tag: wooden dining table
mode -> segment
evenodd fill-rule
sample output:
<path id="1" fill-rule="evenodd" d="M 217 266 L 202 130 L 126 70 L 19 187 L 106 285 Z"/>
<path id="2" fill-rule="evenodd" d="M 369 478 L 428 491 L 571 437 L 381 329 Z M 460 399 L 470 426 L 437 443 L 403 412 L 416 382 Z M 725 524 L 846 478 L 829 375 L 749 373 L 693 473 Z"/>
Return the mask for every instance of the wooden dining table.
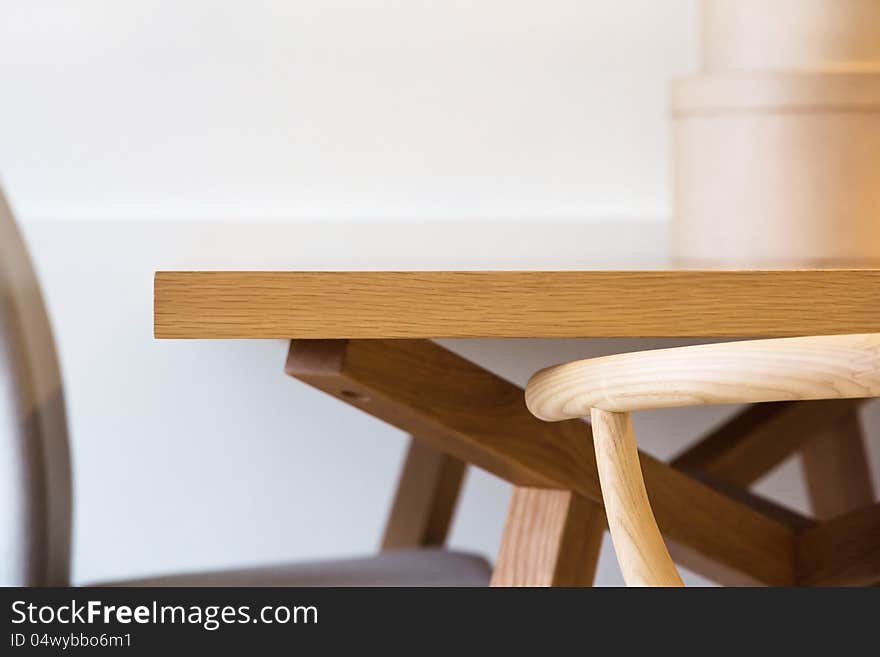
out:
<path id="1" fill-rule="evenodd" d="M 157 339 L 290 339 L 286 373 L 413 436 L 384 538 L 384 548 L 443 544 L 466 465 L 481 467 L 515 485 L 493 578 L 494 585 L 592 585 L 605 519 L 589 424 L 575 420 L 545 424 L 526 410 L 522 389 L 432 341 L 441 338 L 561 338 L 622 337 L 741 338 L 880 332 L 880 269 L 723 270 L 613 270 L 553 271 L 158 271 L 154 280 L 154 334 Z M 856 412 L 862 399 L 819 402 L 780 402 L 747 407 L 668 463 L 640 453 L 650 502 L 675 561 L 721 584 L 862 585 L 880 583 L 880 506 L 876 506 Z M 749 486 L 788 457 L 800 451 L 815 513 L 808 517 L 751 492 Z M 817 436 L 831 433 L 834 440 L 816 440 Z"/>

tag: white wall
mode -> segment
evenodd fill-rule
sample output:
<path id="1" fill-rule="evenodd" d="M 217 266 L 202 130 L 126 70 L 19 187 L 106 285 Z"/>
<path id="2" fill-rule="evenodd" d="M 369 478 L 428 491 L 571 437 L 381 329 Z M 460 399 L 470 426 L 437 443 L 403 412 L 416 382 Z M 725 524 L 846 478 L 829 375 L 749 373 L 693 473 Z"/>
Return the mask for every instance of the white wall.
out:
<path id="1" fill-rule="evenodd" d="M 0 5 L 0 77 L 4 99 L 0 116 L 0 168 L 23 218 L 180 219 L 334 217 L 352 219 L 664 217 L 667 210 L 666 79 L 692 69 L 695 56 L 695 0 L 445 0 L 77 0 L 5 0 Z"/>
<path id="2" fill-rule="evenodd" d="M 251 0 L 150 2 L 5 0 L 0 5 L 0 172 L 35 253 L 58 336 L 70 410 L 76 481 L 75 576 L 78 582 L 152 572 L 367 552 L 376 547 L 404 446 L 403 435 L 282 375 L 285 344 L 276 341 L 160 342 L 151 338 L 151 276 L 161 268 L 518 268 L 590 267 L 663 261 L 668 200 L 665 92 L 667 79 L 694 67 L 696 37 L 694 0 L 499 0 L 432 2 Z M 520 383 L 538 366 L 578 356 L 645 346 L 631 341 L 457 341 L 444 343 Z M 497 548 L 509 487 L 483 473 L 469 477 L 452 544 L 493 555 Z M 646 449 L 665 458 L 730 410 L 646 414 L 637 419 Z M 798 507 L 805 505 L 795 462 L 763 486 Z M 600 568 L 599 583 L 621 582 L 607 549 Z"/>

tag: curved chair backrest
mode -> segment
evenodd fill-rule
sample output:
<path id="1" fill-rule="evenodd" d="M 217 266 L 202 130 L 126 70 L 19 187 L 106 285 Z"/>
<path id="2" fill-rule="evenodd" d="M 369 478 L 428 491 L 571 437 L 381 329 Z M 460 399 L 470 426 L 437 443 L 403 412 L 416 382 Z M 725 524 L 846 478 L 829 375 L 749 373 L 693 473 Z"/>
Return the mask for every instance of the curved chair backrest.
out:
<path id="1" fill-rule="evenodd" d="M 709 344 L 616 355 L 573 362 L 541 370 L 530 379 L 525 392 L 527 407 L 536 417 L 552 422 L 590 416 L 599 477 L 609 528 L 620 567 L 628 585 L 681 586 L 681 580 L 670 557 L 654 517 L 645 488 L 630 413 L 637 410 L 708 404 L 753 403 L 789 400 L 809 400 L 880 397 L 880 334 L 856 334 L 773 339 Z"/>
<path id="2" fill-rule="evenodd" d="M 0 585 L 44 586 L 69 584 L 71 529 L 71 473 L 66 419 L 60 372 L 50 323 L 32 264 L 9 207 L 0 188 Z"/>
<path id="3" fill-rule="evenodd" d="M 526 399 L 530 411 L 542 420 L 555 421 L 589 416 L 593 408 L 616 412 L 711 404 L 755 403 L 777 401 L 880 397 L 880 333 L 766 339 L 698 345 L 629 353 L 577 361 L 547 368 L 536 373 L 527 384 Z"/>

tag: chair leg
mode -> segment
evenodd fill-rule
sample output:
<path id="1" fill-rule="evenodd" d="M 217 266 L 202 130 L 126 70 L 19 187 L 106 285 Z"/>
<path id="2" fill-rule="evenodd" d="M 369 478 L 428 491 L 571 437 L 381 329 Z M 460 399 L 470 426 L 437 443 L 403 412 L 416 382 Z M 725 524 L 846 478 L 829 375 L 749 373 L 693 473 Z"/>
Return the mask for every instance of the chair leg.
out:
<path id="1" fill-rule="evenodd" d="M 592 429 L 599 476 L 608 524 L 619 565 L 628 586 L 684 586 L 672 561 L 655 520 L 646 492 L 630 417 L 629 413 L 617 413 L 594 409 L 591 413 Z"/>
<path id="2" fill-rule="evenodd" d="M 605 519 L 601 506 L 568 491 L 522 487 L 514 487 L 498 557 L 491 581 L 491 586 L 554 586 L 587 587 L 592 585 L 605 526 Z"/>

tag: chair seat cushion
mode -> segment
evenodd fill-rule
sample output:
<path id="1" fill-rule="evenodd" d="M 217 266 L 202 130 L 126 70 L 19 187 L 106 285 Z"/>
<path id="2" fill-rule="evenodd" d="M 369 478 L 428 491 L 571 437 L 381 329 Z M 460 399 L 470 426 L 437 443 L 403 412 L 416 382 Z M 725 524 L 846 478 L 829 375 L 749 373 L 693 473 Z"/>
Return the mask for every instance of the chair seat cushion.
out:
<path id="1" fill-rule="evenodd" d="M 380 586 L 401 587 L 414 586 L 419 587 L 438 586 L 442 587 L 487 586 L 491 575 L 490 565 L 482 556 L 439 549 L 408 549 L 380 553 L 371 557 L 300 563 L 237 569 L 166 575 L 112 582 L 101 582 L 97 586 L 132 587 L 157 586 L 220 586 L 369 587 Z"/>

